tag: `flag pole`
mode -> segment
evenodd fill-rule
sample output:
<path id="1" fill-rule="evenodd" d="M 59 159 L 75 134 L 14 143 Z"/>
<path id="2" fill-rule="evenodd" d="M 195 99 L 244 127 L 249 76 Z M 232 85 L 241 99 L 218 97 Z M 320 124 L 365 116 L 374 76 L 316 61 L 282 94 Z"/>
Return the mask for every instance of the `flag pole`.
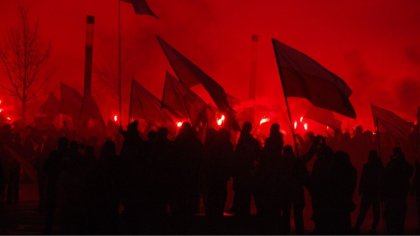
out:
<path id="1" fill-rule="evenodd" d="M 131 121 L 132 107 L 132 101 L 134 82 L 134 77 L 131 82 L 130 94 L 129 107 L 128 122 L 129 125 Z"/>
<path id="2" fill-rule="evenodd" d="M 284 78 L 283 72 L 280 65 L 280 60 L 276 52 L 275 55 L 275 56 L 277 63 L 280 76 L 280 80 L 282 85 L 283 95 L 285 100 L 288 116 L 289 120 L 294 143 L 296 155 L 297 157 L 299 156 L 299 152 L 294 128 L 292 120 L 291 115 L 290 109 L 287 97 L 286 98 L 285 86 L 283 78 Z M 273 48 L 275 48 L 274 41 L 273 39 Z"/>
<path id="3" fill-rule="evenodd" d="M 381 150 L 380 139 L 379 124 L 379 120 L 380 119 L 376 118 L 376 139 L 378 154 L 381 155 Z"/>
<path id="4" fill-rule="evenodd" d="M 118 0 L 118 86 L 119 106 L 119 114 L 120 126 L 122 126 L 122 69 L 121 50 L 121 0 Z"/>

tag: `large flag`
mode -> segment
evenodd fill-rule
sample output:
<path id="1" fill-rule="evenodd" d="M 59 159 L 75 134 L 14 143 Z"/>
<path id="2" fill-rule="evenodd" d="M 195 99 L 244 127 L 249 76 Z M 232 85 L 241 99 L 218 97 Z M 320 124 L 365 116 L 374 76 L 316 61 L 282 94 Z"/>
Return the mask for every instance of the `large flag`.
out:
<path id="1" fill-rule="evenodd" d="M 298 97 L 307 99 L 314 105 L 329 110 L 333 111 L 352 118 L 356 117 L 355 111 L 349 100 L 351 94 L 351 90 L 343 80 L 306 55 L 274 39 L 272 40 L 278 67 L 282 82 L 285 97 Z"/>
<path id="2" fill-rule="evenodd" d="M 394 113 L 390 111 L 372 104 L 371 106 L 374 123 L 378 130 L 384 132 L 388 133 L 393 136 L 400 139 L 408 140 L 411 131 L 411 127 L 409 123 Z"/>
<path id="3" fill-rule="evenodd" d="M 148 91 L 136 81 L 134 79 L 132 80 L 129 116 L 132 118 L 139 118 L 144 119 L 147 123 L 151 124 L 155 124 L 164 126 L 169 125 L 173 125 L 173 121 L 169 114 L 171 114 L 165 110 L 161 106 L 161 102 L 152 94 Z"/>
<path id="4" fill-rule="evenodd" d="M 56 96 L 52 93 L 50 93 L 46 101 L 41 105 L 40 110 L 41 113 L 51 118 L 53 118 L 59 114 L 60 112 L 60 102 Z"/>
<path id="5" fill-rule="evenodd" d="M 81 108 L 83 102 L 83 98 L 81 94 L 75 89 L 63 83 L 61 83 L 61 106 L 60 113 L 65 114 L 71 116 L 74 120 L 78 119 L 80 114 Z"/>
<path id="6" fill-rule="evenodd" d="M 212 98 L 220 110 L 225 111 L 233 111 L 229 103 L 228 97 L 222 86 L 219 84 L 183 55 L 161 38 L 158 35 L 157 38 L 168 60 L 177 76 L 186 86 L 191 87 L 201 83 Z"/>
<path id="7" fill-rule="evenodd" d="M 336 119 L 334 115 L 331 111 L 313 106 L 308 110 L 308 111 L 304 117 L 315 121 L 328 126 L 334 129 L 340 129 L 341 127 L 341 121 Z"/>
<path id="8" fill-rule="evenodd" d="M 194 126 L 197 125 L 200 120 L 200 115 L 203 110 L 206 109 L 207 105 L 202 99 L 187 87 L 179 81 L 173 76 L 169 73 L 167 73 L 164 88 L 162 100 L 162 105 L 167 108 L 168 108 L 173 112 L 184 118 L 189 119 Z"/>
<path id="9" fill-rule="evenodd" d="M 122 0 L 120 1 L 126 2 L 132 4 L 133 7 L 136 14 L 143 15 L 149 15 L 158 18 L 158 17 L 151 9 L 146 1 L 147 0 Z"/>
<path id="10" fill-rule="evenodd" d="M 236 121 L 234 117 L 234 111 L 229 102 L 228 96 L 221 85 L 219 84 L 187 58 L 161 38 L 158 35 L 157 38 L 169 62 L 177 76 L 186 86 L 190 87 L 201 84 L 206 90 L 209 94 L 217 106 L 219 110 L 226 113 L 228 117 L 228 122 L 234 130 L 238 130 L 239 126 Z"/>

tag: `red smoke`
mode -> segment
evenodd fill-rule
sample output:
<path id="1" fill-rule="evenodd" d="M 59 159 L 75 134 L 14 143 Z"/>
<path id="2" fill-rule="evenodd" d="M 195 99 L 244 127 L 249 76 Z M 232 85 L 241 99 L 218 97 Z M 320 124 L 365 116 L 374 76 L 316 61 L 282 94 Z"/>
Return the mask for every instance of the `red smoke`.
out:
<path id="1" fill-rule="evenodd" d="M 227 92 L 240 100 L 247 99 L 251 60 L 251 34 L 260 34 L 257 75 L 258 79 L 257 96 L 281 110 L 285 108 L 271 44 L 272 36 L 309 55 L 343 78 L 353 90 L 352 101 L 358 114 L 359 121 L 344 120 L 343 125 L 354 126 L 357 122 L 372 127 L 370 103 L 374 103 L 394 111 L 411 122 L 415 119 L 416 108 L 420 103 L 420 30 L 420 2 L 415 0 L 403 0 L 398 2 L 375 0 L 316 1 L 304 0 L 293 1 L 249 0 L 149 0 L 149 5 L 161 19 L 135 15 L 130 5 L 126 4 L 122 6 L 124 81 L 124 100 L 127 113 L 130 79 L 134 77 L 155 95 L 161 97 L 165 73 L 170 68 L 155 39 L 155 35 L 159 34 L 223 85 Z M 82 0 L 64 1 L 42 0 L 19 0 L 19 4 L 27 6 L 33 18 L 38 18 L 43 37 L 52 41 L 53 49 L 50 64 L 52 71 L 52 82 L 47 84 L 45 94 L 36 98 L 33 107 L 46 99 L 49 91 L 55 91 L 58 96 L 59 81 L 64 81 L 82 91 L 83 79 L 85 24 L 86 14 L 96 16 L 94 51 L 94 71 L 107 71 L 108 77 L 104 78 L 94 73 L 93 92 L 100 104 L 103 113 L 110 118 L 118 110 L 115 71 L 117 63 L 117 0 Z M 4 41 L 7 29 L 17 24 L 17 3 L 13 0 L 2 0 L 0 4 L 0 42 Z M 298 106 L 299 102 L 292 102 L 292 113 L 297 119 L 306 109 Z"/>

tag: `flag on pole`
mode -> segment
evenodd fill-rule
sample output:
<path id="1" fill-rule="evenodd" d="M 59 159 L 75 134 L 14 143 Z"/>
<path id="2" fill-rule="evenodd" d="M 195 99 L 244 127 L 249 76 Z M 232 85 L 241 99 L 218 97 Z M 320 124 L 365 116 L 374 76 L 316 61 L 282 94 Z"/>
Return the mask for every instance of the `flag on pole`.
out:
<path id="1" fill-rule="evenodd" d="M 371 106 L 374 123 L 378 130 L 384 132 L 388 133 L 393 136 L 399 139 L 408 140 L 410 135 L 411 127 L 409 123 L 394 113 L 390 111 L 372 104 Z"/>
<path id="2" fill-rule="evenodd" d="M 87 96 L 83 101 L 81 108 L 79 119 L 83 125 L 83 126 L 87 126 L 89 128 L 94 128 L 99 131 L 105 131 L 105 122 L 104 122 L 102 114 L 99 107 L 96 102 L 92 96 Z M 93 122 L 94 127 L 89 127 L 90 125 L 90 121 L 94 121 Z"/>
<path id="3" fill-rule="evenodd" d="M 162 100 L 162 106 L 168 108 L 176 114 L 184 118 L 189 119 L 194 127 L 200 120 L 200 115 L 203 110 L 206 109 L 207 105 L 200 97 L 184 85 L 173 76 L 169 73 L 167 73 L 165 83 Z"/>
<path id="4" fill-rule="evenodd" d="M 152 94 L 148 91 L 135 80 L 133 78 L 132 82 L 130 103 L 129 116 L 133 118 L 140 118 L 151 124 L 155 124 L 165 126 L 169 125 L 174 125 L 171 117 L 169 112 L 161 107 L 161 102 Z"/>
<path id="5" fill-rule="evenodd" d="M 349 100 L 351 94 L 351 90 L 343 80 L 306 55 L 274 39 L 273 40 L 273 45 L 278 67 L 281 77 L 285 97 L 296 97 L 305 98 L 311 102 L 315 106 L 336 112 L 348 117 L 355 118 L 356 116 L 355 110 Z"/>
<path id="6" fill-rule="evenodd" d="M 334 129 L 340 129 L 341 127 L 341 121 L 336 119 L 334 115 L 331 111 L 313 106 L 308 110 L 308 111 L 304 117 L 315 121 L 330 127 Z"/>
<path id="7" fill-rule="evenodd" d="M 212 98 L 220 110 L 225 111 L 233 111 L 229 103 L 228 97 L 222 86 L 219 84 L 183 55 L 161 38 L 158 35 L 157 38 L 167 58 L 177 76 L 186 86 L 191 87 L 201 83 Z"/>
<path id="8" fill-rule="evenodd" d="M 151 9 L 146 1 L 147 0 L 122 0 L 120 1 L 126 2 L 132 4 L 133 7 L 136 14 L 141 15 L 148 15 L 158 18 L 158 17 Z"/>
<path id="9" fill-rule="evenodd" d="M 234 117 L 234 111 L 229 102 L 228 96 L 221 85 L 214 80 L 208 75 L 183 55 L 161 38 L 157 35 L 157 40 L 158 40 L 169 62 L 177 76 L 186 86 L 190 88 L 193 86 L 201 84 L 206 90 L 209 94 L 217 106 L 219 110 L 226 113 L 228 117 L 229 123 L 234 130 L 239 130 L 239 126 L 236 121 Z"/>
<path id="10" fill-rule="evenodd" d="M 50 93 L 46 101 L 41 105 L 40 110 L 41 113 L 51 118 L 53 118 L 59 114 L 60 112 L 60 102 L 56 96 L 52 93 Z"/>
<path id="11" fill-rule="evenodd" d="M 66 83 L 61 83 L 61 106 L 60 113 L 67 115 L 68 115 L 74 119 L 72 120 L 77 120 L 79 117 L 80 112 L 83 101 L 83 98 L 81 94 L 75 89 L 65 84 Z"/>

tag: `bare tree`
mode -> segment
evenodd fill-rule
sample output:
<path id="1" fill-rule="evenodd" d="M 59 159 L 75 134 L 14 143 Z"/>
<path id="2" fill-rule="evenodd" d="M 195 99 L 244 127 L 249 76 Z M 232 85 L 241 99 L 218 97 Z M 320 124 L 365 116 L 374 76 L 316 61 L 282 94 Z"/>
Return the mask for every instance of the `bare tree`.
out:
<path id="1" fill-rule="evenodd" d="M 6 77 L 8 81 L 8 85 L 1 85 L 4 89 L 17 98 L 21 104 L 21 116 L 22 122 L 24 125 L 26 121 L 28 101 L 35 97 L 36 91 L 34 84 L 40 84 L 49 77 L 43 71 L 50 54 L 51 44 L 50 42 L 45 43 L 41 39 L 38 22 L 32 22 L 29 17 L 28 10 L 23 7 L 19 7 L 19 25 L 15 28 L 11 28 L 8 35 L 4 47 L 0 51 L 0 60 L 4 70 Z"/>

